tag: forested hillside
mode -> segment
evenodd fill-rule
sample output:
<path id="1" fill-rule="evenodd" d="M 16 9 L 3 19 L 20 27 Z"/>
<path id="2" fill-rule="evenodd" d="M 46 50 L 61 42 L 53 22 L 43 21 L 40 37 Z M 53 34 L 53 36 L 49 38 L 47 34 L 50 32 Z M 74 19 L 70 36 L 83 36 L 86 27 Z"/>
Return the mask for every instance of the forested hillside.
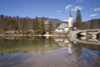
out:
<path id="1" fill-rule="evenodd" d="M 12 30 L 16 30 L 24 32 L 25 31 L 29 30 L 33 30 L 34 27 L 33 26 L 35 22 L 36 17 L 35 19 L 34 19 L 27 17 L 22 18 L 17 16 L 15 17 L 8 16 L 0 15 L 0 32 L 3 31 Z M 45 29 L 48 30 L 49 26 L 50 22 L 51 23 L 53 28 L 51 29 L 53 30 L 59 22 L 60 25 L 62 22 L 60 20 L 56 19 L 45 18 L 44 17 L 43 22 L 45 26 Z M 37 18 L 39 22 L 38 26 L 42 25 L 41 24 L 41 19 L 43 18 Z M 36 21 L 36 23 L 37 23 L 37 22 Z"/>
<path id="2" fill-rule="evenodd" d="M 100 29 L 100 19 L 94 19 L 84 22 L 83 23 L 83 29 Z"/>

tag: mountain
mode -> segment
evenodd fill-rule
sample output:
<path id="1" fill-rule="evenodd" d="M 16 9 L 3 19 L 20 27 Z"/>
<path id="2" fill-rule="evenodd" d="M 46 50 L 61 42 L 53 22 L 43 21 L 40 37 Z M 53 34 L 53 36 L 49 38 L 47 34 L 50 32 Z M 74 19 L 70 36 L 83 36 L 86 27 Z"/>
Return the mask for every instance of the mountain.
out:
<path id="1" fill-rule="evenodd" d="M 57 19 L 45 18 L 44 19 L 45 27 L 46 31 L 49 27 L 49 25 L 50 21 L 53 27 L 54 28 L 58 22 L 60 24 L 63 22 L 61 20 Z M 41 22 L 41 18 L 38 18 L 39 22 Z"/>
<path id="2" fill-rule="evenodd" d="M 68 21 L 62 21 L 62 23 L 67 23 L 68 25 Z"/>

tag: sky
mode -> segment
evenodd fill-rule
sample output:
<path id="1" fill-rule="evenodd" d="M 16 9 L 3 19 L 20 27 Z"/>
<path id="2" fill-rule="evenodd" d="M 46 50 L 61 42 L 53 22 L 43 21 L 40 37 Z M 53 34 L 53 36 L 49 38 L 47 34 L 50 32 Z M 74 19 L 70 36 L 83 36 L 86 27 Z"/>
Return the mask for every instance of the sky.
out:
<path id="1" fill-rule="evenodd" d="M 6 16 L 16 17 L 18 15 L 20 17 L 26 17 L 35 18 L 36 16 L 39 17 L 43 17 L 43 16 L 47 18 L 60 19 L 61 21 L 68 20 L 68 17 L 71 11 L 74 21 L 76 17 L 77 10 L 80 9 L 81 14 L 82 18 L 82 21 L 87 21 L 93 19 L 99 19 L 100 17 L 100 0 L 0 0 L 0 15 L 3 14 L 4 16 L 8 15 Z"/>

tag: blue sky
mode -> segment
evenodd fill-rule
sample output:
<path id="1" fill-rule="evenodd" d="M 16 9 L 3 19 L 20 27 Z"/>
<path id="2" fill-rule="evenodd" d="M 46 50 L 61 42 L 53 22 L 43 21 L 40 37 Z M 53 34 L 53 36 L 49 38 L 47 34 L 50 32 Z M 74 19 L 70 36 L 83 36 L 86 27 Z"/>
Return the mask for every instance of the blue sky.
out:
<path id="1" fill-rule="evenodd" d="M 41 17 L 43 16 L 49 18 L 60 19 L 61 21 L 66 20 L 68 20 L 68 17 L 71 10 L 71 12 L 74 19 L 75 19 L 77 11 L 77 9 L 80 9 L 82 17 L 82 21 L 87 21 L 93 19 L 99 19 L 100 17 L 100 0 L 0 0 L 0 14 L 7 15 L 7 16 L 16 17 L 18 15 L 20 17 L 26 17 L 26 16 L 31 18 L 35 18 L 36 16 Z"/>

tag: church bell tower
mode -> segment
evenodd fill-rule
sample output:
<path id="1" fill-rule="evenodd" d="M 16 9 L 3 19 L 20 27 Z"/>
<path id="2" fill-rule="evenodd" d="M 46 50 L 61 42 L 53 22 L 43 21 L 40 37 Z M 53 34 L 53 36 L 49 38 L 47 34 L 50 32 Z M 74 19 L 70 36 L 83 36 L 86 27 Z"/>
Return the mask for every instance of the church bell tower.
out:
<path id="1" fill-rule="evenodd" d="M 70 14 L 68 18 L 68 23 L 69 29 L 72 29 L 73 25 L 73 18 L 71 14 L 71 11 Z"/>

